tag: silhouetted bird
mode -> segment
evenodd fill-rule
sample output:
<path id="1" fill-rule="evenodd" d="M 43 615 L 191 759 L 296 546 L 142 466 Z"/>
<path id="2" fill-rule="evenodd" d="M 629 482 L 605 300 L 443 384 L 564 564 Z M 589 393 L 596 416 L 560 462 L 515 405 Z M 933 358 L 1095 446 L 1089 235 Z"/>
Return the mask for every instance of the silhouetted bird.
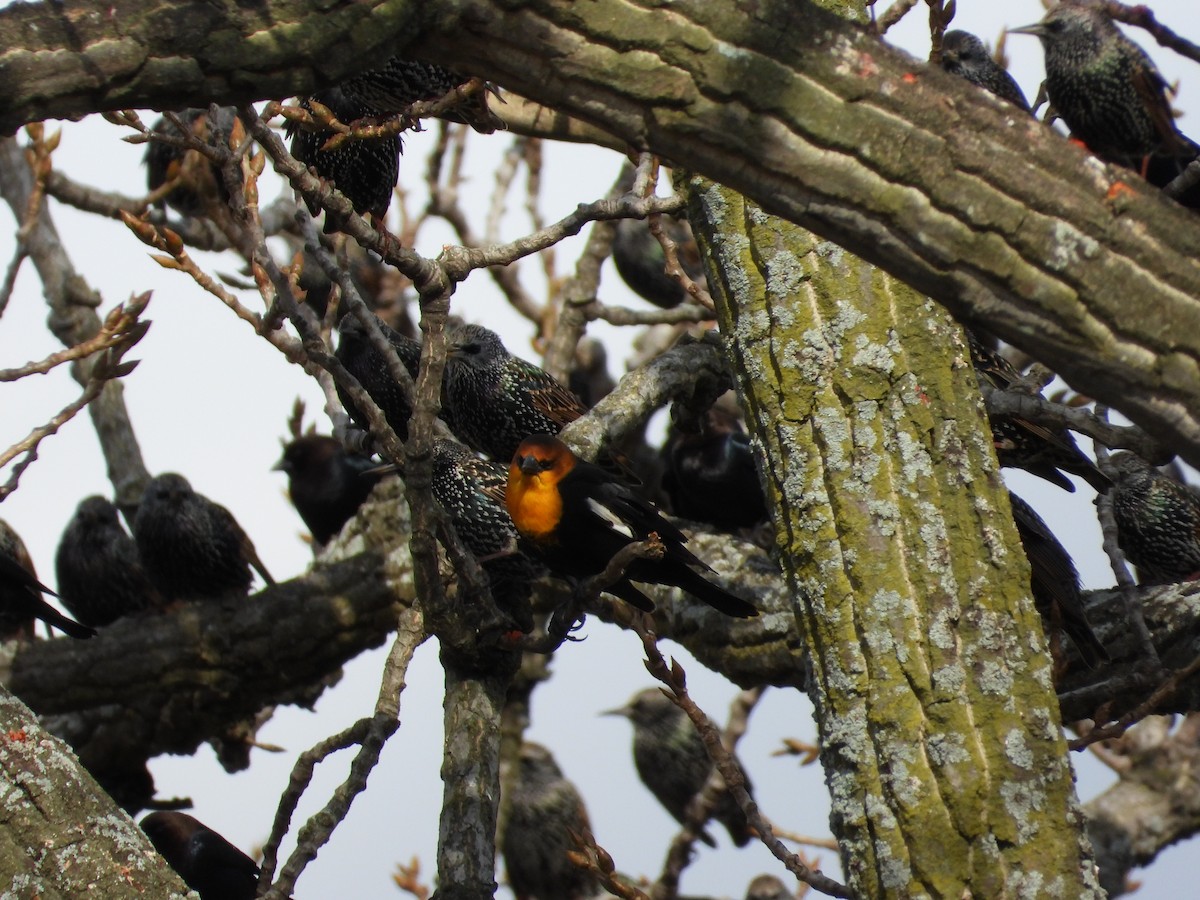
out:
<path id="1" fill-rule="evenodd" d="M 718 406 L 714 406 L 696 421 L 673 422 L 662 451 L 665 465 L 662 487 L 670 500 L 672 512 L 677 516 L 711 524 L 725 530 L 752 527 L 767 518 L 766 504 L 749 439 L 736 415 Z"/>
<path id="2" fill-rule="evenodd" d="M 1186 486 L 1157 470 L 1132 453 L 1122 452 L 1112 456 L 1111 461 L 1117 472 L 1112 498 L 1119 545 L 1129 563 L 1137 566 L 1140 584 L 1163 584 L 1195 579 L 1200 575 L 1200 498 Z"/>
<path id="3" fill-rule="evenodd" d="M 665 272 L 666 259 L 662 244 L 650 231 L 647 221 L 632 219 L 620 219 L 617 224 L 613 247 L 613 258 L 618 274 L 635 293 L 660 308 L 669 309 L 679 305 L 689 296 L 680 281 Z M 676 251 L 680 265 L 691 280 L 704 286 L 704 271 L 697 246 L 687 222 L 664 215 L 661 220 L 665 234 L 678 246 Z"/>
<path id="4" fill-rule="evenodd" d="M 289 481 L 289 497 L 318 545 L 324 545 L 340 532 L 345 523 L 352 518 L 382 476 L 374 471 L 379 465 L 367 456 L 347 452 L 337 440 L 328 436 L 309 434 L 295 439 L 285 446 L 282 457 L 272 468 L 287 473 Z"/>
<path id="5" fill-rule="evenodd" d="M 602 573 L 618 551 L 655 533 L 664 547 L 662 559 L 638 559 L 631 563 L 617 582 L 604 589 L 640 609 L 653 610 L 652 602 L 630 582 L 637 581 L 676 586 L 727 615 L 740 617 L 757 616 L 755 607 L 705 579 L 694 567 L 713 571 L 686 548 L 687 538 L 650 504 L 599 467 L 578 458 L 563 442 L 549 435 L 535 435 L 521 442 L 510 466 L 505 503 L 524 544 L 556 574 L 573 580 Z"/>
<path id="6" fill-rule="evenodd" d="M 1009 499 L 1020 538 L 1031 568 L 1031 591 L 1039 612 L 1047 623 L 1047 628 L 1061 628 L 1072 640 L 1085 664 L 1092 668 L 1109 659 L 1107 651 L 1094 634 L 1086 616 L 1077 571 L 1071 557 L 1036 511 L 1018 496 L 1009 491 Z"/>
<path id="7" fill-rule="evenodd" d="M 781 880 L 773 875 L 763 874 L 754 878 L 748 886 L 745 896 L 745 900 L 794 900 L 795 892 L 789 890 Z"/>
<path id="8" fill-rule="evenodd" d="M 469 81 L 469 77 L 437 65 L 395 56 L 389 59 L 381 68 L 368 70 L 339 84 L 343 91 L 356 100 L 374 116 L 385 117 L 404 111 L 414 102 L 439 100 L 453 89 Z M 469 124 L 476 131 L 486 134 L 491 133 L 503 124 L 488 108 L 486 91 L 471 96 L 445 113 L 444 118 Z"/>
<path id="9" fill-rule="evenodd" d="M 275 583 L 259 559 L 250 539 L 226 508 L 195 492 L 183 475 L 168 473 L 153 478 L 145 488 L 134 523 L 133 531 L 142 563 L 152 583 L 168 600 L 213 596 L 229 592 L 247 592 L 252 580 L 251 565 L 257 570 L 268 585 Z"/>
<path id="10" fill-rule="evenodd" d="M 582 405 L 589 409 L 610 393 L 614 388 L 616 383 L 608 371 L 607 362 L 607 352 L 602 342 L 594 338 L 584 337 L 576 347 L 574 366 L 569 374 L 568 381 L 569 390 L 579 398 Z"/>
<path id="11" fill-rule="evenodd" d="M 682 824 L 689 804 L 704 787 L 714 768 L 703 741 L 685 712 L 681 709 L 658 688 L 647 688 L 635 694 L 624 706 L 604 713 L 627 718 L 634 727 L 633 752 L 635 766 L 642 782 L 674 818 Z M 745 846 L 751 838 L 744 815 L 734 799 L 728 792 L 723 792 L 713 809 L 712 817 L 724 825 L 736 846 Z M 703 830 L 699 836 L 707 845 L 716 846 L 715 839 Z"/>
<path id="12" fill-rule="evenodd" d="M 388 423 L 402 441 L 408 438 L 408 422 L 412 413 L 412 405 L 402 387 L 388 372 L 384 356 L 371 345 L 365 328 L 352 314 L 343 318 L 339 327 L 340 337 L 335 355 L 362 386 L 384 413 Z M 381 329 L 396 351 L 403 365 L 414 380 L 418 374 L 421 346 L 418 342 L 395 331 L 377 319 Z M 339 385 L 338 396 L 351 417 L 363 430 L 369 430 L 369 422 L 366 416 L 356 408 L 350 396 Z"/>
<path id="13" fill-rule="evenodd" d="M 75 618 L 86 625 L 97 627 L 108 625 L 119 618 L 162 605 L 162 599 L 150 583 L 141 563 L 135 542 L 122 525 L 117 508 L 103 496 L 92 496 L 81 501 L 61 537 L 56 554 L 56 578 L 62 603 Z"/>
<path id="14" fill-rule="evenodd" d="M 1030 111 L 1030 106 L 1019 86 L 1006 69 L 1000 65 L 977 36 L 962 30 L 952 30 L 945 33 L 942 40 L 941 65 L 945 71 L 963 78 L 1025 111 Z"/>
<path id="15" fill-rule="evenodd" d="M 43 600 L 41 594 L 58 595 L 38 581 L 32 560 L 22 540 L 6 521 L 0 520 L 0 640 L 25 639 L 32 640 L 34 636 L 34 620 L 39 619 L 75 638 L 87 638 L 96 634 L 94 629 L 71 620 Z"/>
<path id="16" fill-rule="evenodd" d="M 257 893 L 258 865 L 224 838 L 191 816 L 179 812 L 162 811 L 149 814 L 139 824 L 158 852 L 190 888 L 198 893 L 202 900 L 253 900 Z"/>
<path id="17" fill-rule="evenodd" d="M 1143 172 L 1151 183 L 1162 188 L 1200 154 L 1200 147 L 1182 134 L 1176 126 L 1167 95 L 1167 84 L 1146 52 L 1120 32 L 1104 10 L 1093 4 L 1066 2 L 1052 8 L 1040 23 L 1010 31 L 1038 36 L 1045 50 L 1046 90 L 1054 109 L 1077 139 L 1102 160 Z M 1200 189 L 1194 188 L 1179 200 L 1186 205 L 1200 204 Z"/>
<path id="18" fill-rule="evenodd" d="M 1059 470 L 1065 471 L 1083 478 L 1100 493 L 1108 489 L 1109 481 L 1080 450 L 1068 429 L 1047 427 L 1016 416 L 993 416 L 988 414 L 999 464 L 1003 467 L 1014 467 L 1023 469 L 1071 492 L 1076 488 Z M 968 329 L 967 334 L 973 366 L 979 381 L 1002 391 L 1020 380 L 1020 374 L 1002 354 L 988 348 Z"/>
<path id="19" fill-rule="evenodd" d="M 582 799 L 574 785 L 563 775 L 550 752 L 541 745 L 525 742 L 519 751 L 518 768 L 509 800 L 509 816 L 501 850 L 505 857 L 508 882 L 518 900 L 585 900 L 599 893 L 599 883 L 587 870 L 575 865 L 567 855 L 576 848 L 573 833 L 586 840 L 591 838 L 590 823 Z"/>
<path id="20" fill-rule="evenodd" d="M 164 199 L 166 204 L 184 216 L 198 216 L 212 211 L 214 205 L 225 206 L 230 199 L 221 168 L 198 152 L 151 140 L 147 146 L 144 161 L 147 167 L 147 188 L 153 192 L 169 181 L 179 177 L 179 182 Z M 221 107 L 216 110 L 215 130 L 207 108 L 188 108 L 176 112 L 181 121 L 191 129 L 192 134 L 209 144 L 229 147 L 231 139 L 245 135 L 233 107 Z M 177 138 L 183 137 L 176 126 L 164 117 L 159 119 L 152 128 L 152 132 Z"/>

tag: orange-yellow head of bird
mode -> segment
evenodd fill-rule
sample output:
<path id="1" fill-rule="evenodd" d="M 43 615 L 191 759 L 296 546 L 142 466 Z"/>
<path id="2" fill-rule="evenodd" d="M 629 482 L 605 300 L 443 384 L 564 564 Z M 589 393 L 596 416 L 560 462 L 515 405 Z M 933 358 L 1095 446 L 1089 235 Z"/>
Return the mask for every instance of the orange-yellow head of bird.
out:
<path id="1" fill-rule="evenodd" d="M 528 437 L 519 445 L 510 464 L 506 498 L 507 508 L 517 530 L 528 539 L 536 541 L 553 540 L 554 533 L 562 517 L 563 503 L 558 484 L 576 466 L 577 458 L 565 443 L 552 436 L 542 434 Z"/>

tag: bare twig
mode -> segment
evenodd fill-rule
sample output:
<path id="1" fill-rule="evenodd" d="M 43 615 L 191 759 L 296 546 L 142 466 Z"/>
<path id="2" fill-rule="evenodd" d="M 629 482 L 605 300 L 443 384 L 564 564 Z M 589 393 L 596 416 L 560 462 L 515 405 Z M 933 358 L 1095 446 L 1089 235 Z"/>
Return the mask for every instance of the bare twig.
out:
<path id="1" fill-rule="evenodd" d="M 1120 737 L 1133 725 L 1150 715 L 1154 714 L 1159 705 L 1168 698 L 1190 677 L 1200 671 L 1200 657 L 1197 657 L 1187 666 L 1172 673 L 1137 707 L 1111 723 L 1094 729 L 1086 735 L 1069 742 L 1069 750 L 1080 750 L 1100 741 Z"/>

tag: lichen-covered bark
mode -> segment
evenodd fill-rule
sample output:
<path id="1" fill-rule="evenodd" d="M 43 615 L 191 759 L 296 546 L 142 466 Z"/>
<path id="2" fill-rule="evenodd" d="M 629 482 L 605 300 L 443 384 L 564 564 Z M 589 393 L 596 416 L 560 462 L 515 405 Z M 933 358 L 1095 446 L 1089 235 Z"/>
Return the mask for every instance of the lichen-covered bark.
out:
<path id="1" fill-rule="evenodd" d="M 816 704 L 824 764 L 833 799 L 833 825 L 852 886 L 868 897 L 1099 896 L 1077 824 L 1079 817 L 1042 633 L 1027 590 L 1028 572 L 1008 509 L 960 331 L 941 308 L 833 245 L 765 213 L 732 191 L 695 176 L 687 181 L 690 217 L 711 262 L 708 273 L 736 376 L 762 457 L 781 559 L 810 657 L 810 695 Z"/>

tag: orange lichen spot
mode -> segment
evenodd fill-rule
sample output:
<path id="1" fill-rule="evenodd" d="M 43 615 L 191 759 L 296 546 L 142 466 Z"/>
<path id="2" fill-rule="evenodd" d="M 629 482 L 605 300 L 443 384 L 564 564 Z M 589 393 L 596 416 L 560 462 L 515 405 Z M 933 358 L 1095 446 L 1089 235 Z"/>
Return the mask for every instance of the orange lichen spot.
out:
<path id="1" fill-rule="evenodd" d="M 6 733 L 9 740 L 18 743 L 26 741 L 28 737 L 24 729 L 19 729 L 15 730 L 10 730 Z"/>
<path id="2" fill-rule="evenodd" d="M 1135 192 L 1129 185 L 1122 181 L 1117 180 L 1109 188 L 1106 194 L 1106 201 L 1112 201 L 1122 196 L 1134 196 Z"/>
<path id="3" fill-rule="evenodd" d="M 902 75 L 901 78 L 902 82 L 906 84 L 913 85 L 917 84 L 918 78 L 915 73 L 907 72 Z"/>

